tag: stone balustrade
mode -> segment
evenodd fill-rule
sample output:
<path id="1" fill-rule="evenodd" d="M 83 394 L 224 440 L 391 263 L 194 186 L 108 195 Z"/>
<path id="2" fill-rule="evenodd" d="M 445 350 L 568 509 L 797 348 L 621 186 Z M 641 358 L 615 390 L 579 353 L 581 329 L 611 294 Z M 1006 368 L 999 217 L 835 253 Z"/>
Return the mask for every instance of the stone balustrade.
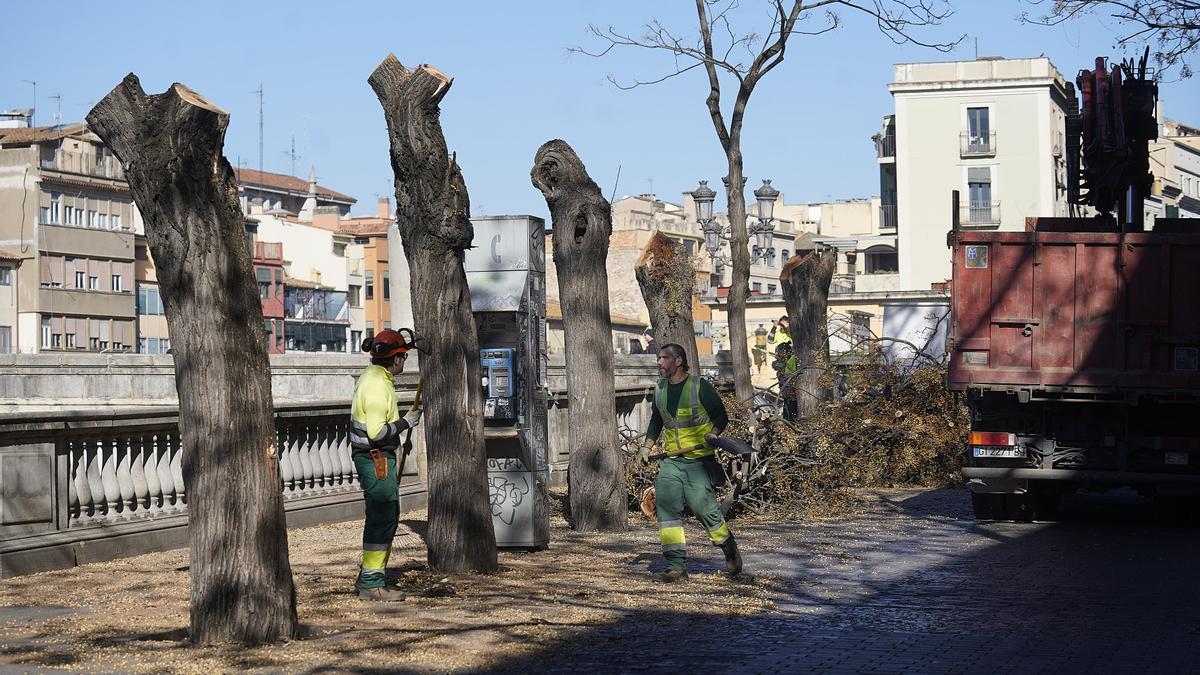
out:
<path id="1" fill-rule="evenodd" d="M 186 546 L 187 505 L 177 407 L 171 405 L 41 409 L 34 411 L 0 408 L 0 578 L 148 552 Z M 280 480 L 289 527 L 362 517 L 361 494 L 351 457 L 347 431 L 349 395 L 340 401 L 276 403 L 274 412 L 280 461 Z M 650 395 L 657 378 L 651 356 L 616 357 L 618 426 L 643 430 L 650 416 Z M 564 485 L 569 455 L 565 368 L 559 360 L 550 367 L 549 443 L 552 484 Z M 420 429 L 412 437 L 414 448 L 401 473 L 401 509 L 423 507 L 426 501 L 424 436 Z M 398 378 L 398 403 L 403 409 L 410 405 L 418 377 L 407 373 Z M 713 363 L 706 363 L 705 375 L 717 376 Z"/>

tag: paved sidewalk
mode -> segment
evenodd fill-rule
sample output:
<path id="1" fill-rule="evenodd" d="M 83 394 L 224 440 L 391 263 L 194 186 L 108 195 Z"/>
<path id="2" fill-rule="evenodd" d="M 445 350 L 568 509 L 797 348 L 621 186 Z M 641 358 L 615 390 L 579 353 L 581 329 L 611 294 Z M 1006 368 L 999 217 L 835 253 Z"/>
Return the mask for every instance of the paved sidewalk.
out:
<path id="1" fill-rule="evenodd" d="M 531 554 L 503 553 L 500 575 L 443 578 L 422 569 L 419 540 L 408 536 L 392 571 L 410 594 L 408 602 L 386 606 L 356 601 L 349 589 L 359 528 L 353 523 L 291 531 L 291 553 L 304 635 L 293 643 L 259 648 L 190 648 L 186 643 L 186 551 L 162 553 L 0 582 L 0 670 L 141 671 L 211 672 L 251 669 L 298 671 L 505 672 L 1195 672 L 1200 661 L 1200 593 L 1195 589 L 1200 543 L 1195 529 L 1157 523 L 1143 506 L 1082 500 L 1066 522 L 1030 524 L 974 523 L 965 490 L 867 492 L 865 509 L 852 517 L 794 523 L 733 521 L 751 576 L 735 582 L 723 578 L 720 552 L 704 544 L 701 529 L 689 522 L 692 582 L 668 586 L 649 582 L 649 573 L 663 569 L 652 523 L 634 517 L 629 535 L 576 535 L 557 522 L 551 551 Z M 420 529 L 419 517 L 405 522 Z"/>

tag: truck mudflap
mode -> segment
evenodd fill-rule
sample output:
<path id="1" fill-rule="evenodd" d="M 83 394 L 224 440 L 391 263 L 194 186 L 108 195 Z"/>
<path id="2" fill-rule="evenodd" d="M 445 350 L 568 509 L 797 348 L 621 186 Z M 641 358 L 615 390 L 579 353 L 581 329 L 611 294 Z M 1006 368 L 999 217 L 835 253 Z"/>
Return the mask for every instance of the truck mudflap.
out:
<path id="1" fill-rule="evenodd" d="M 1122 471 L 1083 470 L 1071 469 L 1052 469 L 989 467 L 965 467 L 960 471 L 967 482 L 967 486 L 974 492 L 1008 492 L 1001 486 L 1024 488 L 1023 482 L 1031 480 L 1046 481 L 1068 481 L 1081 483 L 1118 485 L 1167 484 L 1179 484 L 1200 485 L 1200 475 Z"/>

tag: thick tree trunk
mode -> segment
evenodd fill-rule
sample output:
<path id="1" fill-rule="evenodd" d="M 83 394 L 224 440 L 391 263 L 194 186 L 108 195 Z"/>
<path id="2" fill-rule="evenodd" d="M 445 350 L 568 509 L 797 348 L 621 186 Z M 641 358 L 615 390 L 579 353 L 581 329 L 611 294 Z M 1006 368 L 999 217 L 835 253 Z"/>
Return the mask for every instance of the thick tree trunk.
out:
<path id="1" fill-rule="evenodd" d="M 780 275 L 781 286 L 787 311 L 795 356 L 800 370 L 794 377 L 792 390 L 796 395 L 798 415 L 805 416 L 815 411 L 820 402 L 828 398 L 828 391 L 820 385 L 819 381 L 829 362 L 829 346 L 827 320 L 829 288 L 836 266 L 836 249 L 821 247 L 802 256 L 795 256 L 786 263 Z"/>
<path id="2" fill-rule="evenodd" d="M 635 265 L 635 274 L 650 317 L 656 343 L 660 346 L 669 343 L 676 343 L 684 346 L 692 373 L 700 373 L 692 313 L 692 304 L 695 281 L 695 272 L 692 262 L 681 245 L 660 232 L 656 232 L 647 244 Z"/>
<path id="3" fill-rule="evenodd" d="M 739 146 L 731 146 L 727 152 L 729 173 L 726 179 L 728 214 L 731 227 L 730 247 L 732 260 L 731 279 L 727 303 L 728 327 L 728 337 L 731 351 L 736 393 L 739 399 L 748 402 L 752 400 L 754 393 L 751 377 L 751 362 L 747 340 L 746 303 L 749 294 L 750 262 L 749 244 L 746 221 L 742 159 Z"/>
<path id="4" fill-rule="evenodd" d="M 382 105 L 389 132 L 397 205 L 397 225 L 410 270 L 414 330 L 428 342 L 420 360 L 425 412 L 423 425 L 428 456 L 428 561 L 432 569 L 442 572 L 491 572 L 497 569 L 496 542 L 488 498 L 478 340 L 463 263 L 463 251 L 471 245 L 474 233 L 469 217 L 469 199 L 460 168 L 448 153 L 440 122 L 439 103 L 450 87 L 452 80 L 426 64 L 409 70 L 390 54 L 368 79 Z"/>
<path id="5" fill-rule="evenodd" d="M 131 191 L 145 221 L 147 238 L 156 266 L 172 342 L 178 394 L 183 473 L 189 509 L 191 639 L 198 643 L 232 642 L 263 643 L 294 637 L 298 624 L 280 485 L 268 357 L 262 339 L 262 314 L 233 172 L 221 152 L 229 115 L 183 85 L 175 84 L 163 94 L 148 96 L 131 73 L 89 112 L 87 122 L 123 163 Z"/>
<path id="6" fill-rule="evenodd" d="M 569 441 L 569 497 L 574 528 L 580 531 L 624 531 L 627 527 L 627 496 L 623 459 L 616 445 L 616 426 L 614 364 L 606 262 L 612 228 L 610 206 L 572 148 L 562 140 L 551 140 L 537 150 L 531 175 L 532 183 L 544 194 L 553 221 L 553 257 L 557 271 L 564 327 L 567 370 Z"/>

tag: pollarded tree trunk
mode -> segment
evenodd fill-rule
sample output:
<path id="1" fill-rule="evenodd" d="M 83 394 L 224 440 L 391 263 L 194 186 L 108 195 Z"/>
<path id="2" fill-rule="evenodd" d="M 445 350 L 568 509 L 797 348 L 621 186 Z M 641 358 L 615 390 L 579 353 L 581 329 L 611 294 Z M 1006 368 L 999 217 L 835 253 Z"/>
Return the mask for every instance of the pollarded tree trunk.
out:
<path id="1" fill-rule="evenodd" d="M 752 368 L 747 339 L 746 304 L 750 291 L 749 281 L 751 264 L 746 220 L 743 171 L 739 129 L 732 133 L 727 153 L 729 174 L 726 178 L 728 213 L 730 225 L 731 282 L 727 299 L 728 337 L 732 358 L 736 395 L 740 400 L 748 402 L 753 398 L 754 390 L 751 378 Z"/>
<path id="2" fill-rule="evenodd" d="M 183 473 L 189 509 L 191 639 L 198 643 L 232 642 L 263 643 L 294 637 L 298 625 L 281 491 L 271 393 L 270 367 L 262 336 L 262 314 L 233 172 L 222 151 L 229 115 L 180 83 L 160 95 L 147 95 L 131 73 L 86 116 L 90 127 L 122 160 L 133 197 L 145 220 L 147 237 L 157 271 L 172 341 L 178 394 Z"/>
<path id="3" fill-rule="evenodd" d="M 642 295 L 647 307 L 656 343 L 660 346 L 669 342 L 684 346 L 692 373 L 699 374 L 699 365 L 692 314 L 692 304 L 695 274 L 692 262 L 681 245 L 660 232 L 656 232 L 650 239 L 635 265 L 635 273 Z"/>
<path id="4" fill-rule="evenodd" d="M 467 190 L 458 164 L 448 153 L 440 122 L 439 104 L 453 81 L 427 64 L 409 70 L 390 54 L 368 79 L 382 106 L 389 132 L 397 205 L 397 225 L 409 266 L 414 329 L 426 342 L 420 362 L 425 412 L 423 424 L 428 455 L 428 561 L 432 569 L 442 572 L 491 572 L 497 569 L 496 543 L 488 496 L 478 340 L 463 263 L 463 251 L 471 246 L 473 235 Z"/>
<path id="5" fill-rule="evenodd" d="M 792 381 L 797 403 L 798 415 L 803 416 L 813 413 L 821 401 L 828 397 L 828 393 L 820 384 L 820 378 L 829 362 L 828 322 L 827 318 L 829 289 L 836 266 L 836 249 L 823 246 L 802 256 L 795 256 L 786 263 L 780 275 L 780 281 L 789 320 L 789 324 L 796 361 L 800 369 Z"/>
<path id="6" fill-rule="evenodd" d="M 623 459 L 616 445 L 616 421 L 613 352 L 606 262 L 612 226 L 610 206 L 572 148 L 562 140 L 551 140 L 538 149 L 531 174 L 533 184 L 543 193 L 552 216 L 554 261 L 557 271 L 565 337 L 565 357 L 567 367 L 569 440 L 569 497 L 574 529 L 581 531 L 624 531 L 627 527 L 627 496 Z"/>

